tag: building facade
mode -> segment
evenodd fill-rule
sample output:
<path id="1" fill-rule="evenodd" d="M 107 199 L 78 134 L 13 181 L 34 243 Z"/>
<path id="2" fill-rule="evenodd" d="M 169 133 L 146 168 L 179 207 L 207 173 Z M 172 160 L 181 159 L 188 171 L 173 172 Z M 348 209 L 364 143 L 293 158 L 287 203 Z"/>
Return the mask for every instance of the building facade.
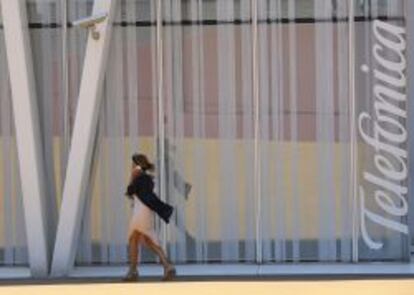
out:
<path id="1" fill-rule="evenodd" d="M 74 245 L 63 268 L 70 271 L 73 266 L 115 266 L 127 263 L 127 228 L 130 211 L 128 200 L 123 195 L 130 167 L 130 156 L 137 151 L 145 153 L 155 162 L 157 190 L 161 198 L 172 204 L 176 210 L 171 224 L 167 226 L 158 221 L 159 237 L 173 262 L 184 265 L 227 264 L 285 264 L 303 262 L 327 263 L 400 262 L 409 263 L 412 231 L 411 180 L 412 98 L 412 20 L 413 4 L 406 0 L 128 0 L 27 0 L 22 2 L 27 15 L 26 22 L 32 66 L 39 131 L 34 141 L 39 143 L 44 189 L 41 206 L 44 224 L 38 228 L 45 235 L 46 275 L 62 264 L 57 256 L 67 250 L 56 246 L 63 242 L 65 223 L 61 214 L 74 214 L 74 231 L 69 234 Z M 14 20 L 6 21 L 7 3 L 0 1 L 3 14 L 0 27 L 0 265 L 33 267 L 29 252 L 27 200 L 31 194 L 22 189 L 23 173 L 29 164 L 23 164 L 18 145 L 16 123 L 19 117 L 12 105 L 20 98 L 13 94 L 12 57 L 5 31 Z M 76 162 L 72 138 L 76 132 L 82 84 L 88 74 L 105 76 L 102 84 L 97 83 L 96 126 L 90 135 L 90 162 Z M 112 5 L 105 21 L 97 27 L 108 46 L 108 57 L 102 56 L 103 74 L 97 68 L 81 74 L 93 55 L 88 43 L 94 41 L 88 30 L 75 25 L 75 21 L 95 13 L 100 1 Z M 69 166 L 84 173 L 78 210 L 69 210 L 71 194 Z M 141 254 L 143 263 L 152 264 L 156 259 L 144 250 Z M 104 28 L 105 22 L 111 23 L 111 31 Z"/>

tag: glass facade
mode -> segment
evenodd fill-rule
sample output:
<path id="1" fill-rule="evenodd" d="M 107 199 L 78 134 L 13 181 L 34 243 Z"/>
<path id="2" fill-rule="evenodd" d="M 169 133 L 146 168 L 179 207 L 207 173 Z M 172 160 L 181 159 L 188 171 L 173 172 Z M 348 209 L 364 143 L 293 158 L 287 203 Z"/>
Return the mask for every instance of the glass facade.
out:
<path id="1" fill-rule="evenodd" d="M 356 102 L 356 116 L 355 120 L 358 131 L 357 159 L 358 195 L 358 218 L 360 226 L 358 250 L 360 260 L 400 260 L 406 257 L 409 243 L 408 234 L 408 181 L 407 128 L 409 127 L 407 113 L 408 106 L 407 85 L 407 72 L 405 20 L 403 16 L 404 6 L 404 1 L 393 1 L 391 5 L 384 2 L 371 5 L 371 9 L 364 14 L 373 19 L 370 23 L 359 22 L 355 23 L 355 58 L 356 74 L 355 78 Z"/>
<path id="2" fill-rule="evenodd" d="M 265 263 L 298 262 L 405 261 L 409 259 L 409 241 L 406 229 L 408 214 L 407 138 L 406 71 L 404 0 L 353 1 L 354 30 L 350 31 L 350 0 L 163 0 L 159 20 L 155 0 L 123 0 L 118 2 L 112 34 L 87 199 L 76 257 L 76 265 L 114 265 L 127 263 L 127 227 L 130 214 L 130 205 L 123 194 L 128 177 L 131 154 L 138 151 L 145 153 L 156 163 L 157 192 L 177 209 L 169 226 L 157 221 L 159 236 L 173 262 L 180 263 Z M 73 21 L 91 14 L 93 1 L 27 0 L 28 15 L 47 177 L 47 214 L 50 245 L 53 245 L 74 121 L 88 31 L 71 25 Z M 2 27 L 0 27 L 0 256 L 0 264 L 28 264 L 11 106 L 10 90 Z M 156 258 L 144 250 L 141 255 L 144 263 L 154 263 Z M 368 138 L 378 138 L 375 146 Z"/>
<path id="3" fill-rule="evenodd" d="M 28 265 L 28 258 L 26 244 L 26 239 L 20 180 L 16 141 L 11 102 L 9 74 L 5 49 L 5 43 L 2 20 L 0 16 L 0 217 L 0 264 L 5 265 Z"/>
<path id="4" fill-rule="evenodd" d="M 45 163 L 46 193 L 45 200 L 48 224 L 48 235 L 49 247 L 53 249 L 54 237 L 56 230 L 64 172 L 62 163 L 64 163 L 67 152 L 67 146 L 65 147 L 64 125 L 65 121 L 67 102 L 64 97 L 64 77 L 62 65 L 63 56 L 62 53 L 62 46 L 63 36 L 61 27 L 62 25 L 62 20 L 60 12 L 60 1 L 56 0 L 52 1 L 34 1 L 28 0 L 27 2 L 27 15 L 29 23 L 29 30 L 38 103 L 40 121 L 40 125 L 43 147 L 43 155 Z"/>

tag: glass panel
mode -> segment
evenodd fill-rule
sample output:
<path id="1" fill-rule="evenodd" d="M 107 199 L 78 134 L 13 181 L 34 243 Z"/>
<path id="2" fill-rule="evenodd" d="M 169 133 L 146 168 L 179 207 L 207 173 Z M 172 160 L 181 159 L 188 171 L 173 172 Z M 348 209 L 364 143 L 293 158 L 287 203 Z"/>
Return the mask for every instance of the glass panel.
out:
<path id="1" fill-rule="evenodd" d="M 131 0 L 129 1 L 120 1 L 116 13 L 103 92 L 103 102 L 99 119 L 99 127 L 89 192 L 76 263 L 80 265 L 96 263 L 105 264 L 127 263 L 128 224 L 131 212 L 130 204 L 124 194 L 131 166 L 131 155 L 137 151 L 146 154 L 152 162 L 157 162 L 156 136 L 157 132 L 156 117 L 157 112 L 156 77 L 155 1 L 148 0 L 144 1 Z M 78 39 L 75 32 L 83 29 L 71 28 L 70 54 L 78 66 L 71 69 L 72 88 L 75 92 L 75 80 L 79 81 L 78 71 L 82 70 L 83 63 L 82 58 L 85 39 L 81 35 Z M 146 248 L 142 248 L 140 262 L 155 262 L 155 258 Z M 77 4 L 77 9 L 83 13 L 89 9 L 88 3 L 71 3 L 71 12 Z"/>
<path id="2" fill-rule="evenodd" d="M 390 0 L 356 0 L 355 5 L 355 16 L 359 19 L 363 19 L 368 17 L 391 18 L 400 18 L 404 16 L 404 10 L 401 9 L 401 5 L 403 5 L 403 0 L 397 0 L 393 9 L 390 9 L 390 3 L 394 1 Z"/>
<path id="3" fill-rule="evenodd" d="M 349 261 L 351 257 L 351 230 L 352 226 L 349 154 L 349 124 L 350 120 L 348 82 L 348 7 L 346 1 L 315 0 L 307 2 L 312 4 L 312 17 L 305 21 L 301 18 L 303 8 L 300 1 L 271 1 L 259 0 L 259 64 L 260 96 L 261 188 L 262 196 L 261 233 L 263 244 L 263 258 L 265 262 L 276 261 Z M 287 17 L 287 22 L 281 23 L 276 20 Z M 283 15 L 283 5 L 287 5 L 287 12 Z M 272 19 L 271 23 L 263 20 Z"/>
<path id="4" fill-rule="evenodd" d="M 177 210 L 166 230 L 166 240 L 159 234 L 159 239 L 166 243 L 169 256 L 175 262 L 183 263 L 226 262 L 252 262 L 256 260 L 256 213 L 258 197 L 254 184 L 255 168 L 252 36 L 251 0 L 162 0 L 163 88 L 163 110 L 158 109 L 156 92 L 159 82 L 157 78 L 155 1 L 124 0 L 119 2 L 112 39 L 89 195 L 77 258 L 79 265 L 97 263 L 114 264 L 127 262 L 127 233 L 130 210 L 123 193 L 129 171 L 131 153 L 138 151 L 146 153 L 157 166 L 156 179 L 158 185 L 161 165 L 165 167 L 166 198 Z M 351 121 L 349 73 L 348 2 L 325 0 L 258 0 L 259 137 L 261 206 L 260 219 L 260 243 L 264 262 L 331 261 L 350 262 L 352 253 L 352 209 L 350 125 Z M 378 81 L 372 77 L 373 69 L 382 67 L 371 52 L 376 41 L 372 31 L 374 18 L 393 24 L 402 25 L 403 0 L 393 1 L 356 1 L 356 85 L 357 117 L 364 113 L 384 116 L 391 112 L 391 119 L 382 124 L 387 136 L 400 131 L 398 121 L 405 126 L 402 114 L 403 102 L 389 96 L 392 111 L 381 109 L 390 105 L 385 103 L 375 106 L 374 86 Z M 358 133 L 358 178 L 365 191 L 365 207 L 377 214 L 383 211 L 401 214 L 405 199 L 395 202 L 396 195 L 378 193 L 377 199 L 370 197 L 378 188 L 364 178 L 364 172 L 375 170 L 375 151 Z M 385 243 L 382 249 L 375 250 L 368 248 L 361 232 L 358 250 L 360 260 L 400 260 L 406 257 L 405 235 L 373 222 L 365 213 L 366 228 L 373 240 Z M 70 27 L 68 34 L 69 86 L 68 115 L 71 127 L 74 118 L 86 42 L 86 30 Z M 91 14 L 92 0 L 69 1 L 69 21 Z M 398 168 L 398 158 L 389 161 L 376 157 L 378 164 L 384 169 Z M 158 131 L 165 128 L 165 159 L 157 146 Z M 405 216 L 394 219 L 387 213 L 388 227 L 404 224 Z M 157 111 L 164 113 L 164 126 L 157 126 Z M 141 261 L 154 262 L 154 257 L 144 250 Z M 395 63 L 398 56 L 392 53 L 383 53 Z M 404 188 L 405 180 L 400 180 L 393 188 Z M 385 37 L 395 42 L 399 40 L 382 31 Z M 372 126 L 368 125 L 368 134 L 372 134 Z M 397 148 L 406 148 L 403 142 Z"/>
<path id="5" fill-rule="evenodd" d="M 256 257 L 255 240 L 255 195 L 253 191 L 253 169 L 254 165 L 253 140 L 252 55 L 251 14 L 249 0 L 186 1 L 166 0 L 163 4 L 163 62 L 166 141 L 167 193 L 168 200 L 177 210 L 173 225 L 168 227 L 168 248 L 171 259 L 177 262 L 207 262 L 254 261 Z"/>
<path id="6" fill-rule="evenodd" d="M 370 5 L 366 5 L 362 19 L 355 24 L 356 41 L 355 45 L 356 55 L 356 89 L 358 141 L 357 149 L 358 157 L 358 213 L 360 230 L 359 235 L 359 260 L 409 260 L 407 215 L 408 211 L 407 194 L 408 163 L 407 158 L 407 132 L 406 61 L 405 51 L 406 43 L 404 8 L 405 1 L 401 0 L 392 1 L 370 1 Z"/>
<path id="7" fill-rule="evenodd" d="M 0 18 L 0 217 L 0 265 L 28 265 L 28 256 L 22 197 L 15 132 L 12 108 L 11 93 L 5 43 L 5 39 L 2 21 Z"/>
<path id="8" fill-rule="evenodd" d="M 65 164 L 67 149 L 64 145 L 64 128 L 63 124 L 65 115 L 65 111 L 63 91 L 62 59 L 62 34 L 60 8 L 61 1 L 57 0 L 46 1 L 38 0 L 27 0 L 27 9 L 29 24 L 29 30 L 30 36 L 37 95 L 39 110 L 40 125 L 42 137 L 43 153 L 45 159 L 46 175 L 46 188 L 47 192 L 45 205 L 46 205 L 47 222 L 50 246 L 53 248 L 54 235 L 55 235 L 57 222 L 59 205 L 61 197 Z"/>

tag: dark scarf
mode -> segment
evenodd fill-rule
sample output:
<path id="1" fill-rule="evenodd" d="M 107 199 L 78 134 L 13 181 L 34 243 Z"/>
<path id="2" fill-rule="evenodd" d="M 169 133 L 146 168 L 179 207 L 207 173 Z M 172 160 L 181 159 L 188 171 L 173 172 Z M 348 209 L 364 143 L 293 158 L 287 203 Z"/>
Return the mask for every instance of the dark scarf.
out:
<path id="1" fill-rule="evenodd" d="M 130 196 L 135 196 L 139 198 L 143 203 L 153 211 L 162 219 L 168 224 L 173 211 L 173 207 L 159 199 L 159 198 L 153 191 L 154 185 L 153 180 L 151 176 L 144 172 L 139 175 L 140 176 L 135 177 L 133 181 L 128 185 L 126 195 L 132 197 Z"/>

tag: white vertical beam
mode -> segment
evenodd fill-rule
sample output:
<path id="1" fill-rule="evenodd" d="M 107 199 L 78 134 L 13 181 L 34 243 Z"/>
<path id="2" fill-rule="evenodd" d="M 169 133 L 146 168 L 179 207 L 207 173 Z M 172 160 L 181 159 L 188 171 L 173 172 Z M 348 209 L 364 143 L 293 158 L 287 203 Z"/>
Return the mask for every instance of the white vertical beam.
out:
<path id="1" fill-rule="evenodd" d="M 62 80 L 63 106 L 63 152 L 65 157 L 64 166 L 66 165 L 66 158 L 68 154 L 68 150 L 70 145 L 70 131 L 69 108 L 69 75 L 68 68 L 69 70 L 68 55 L 68 0 L 61 0 L 61 13 L 62 31 L 61 29 L 62 37 L 62 52 L 61 50 L 62 57 Z"/>
<path id="2" fill-rule="evenodd" d="M 259 119 L 260 113 L 259 87 L 258 60 L 258 31 L 257 27 L 258 21 L 258 5 L 257 0 L 251 0 L 252 30 L 252 37 L 253 41 L 252 48 L 253 85 L 254 114 L 254 190 L 257 195 L 255 215 L 256 237 L 256 262 L 260 264 L 262 261 L 262 244 L 261 221 L 261 179 L 260 175 L 261 171 L 260 143 L 261 136 L 260 135 L 260 123 Z"/>
<path id="3" fill-rule="evenodd" d="M 30 267 L 33 277 L 45 277 L 48 273 L 48 253 L 47 248 L 44 207 L 45 187 L 44 179 L 45 175 L 43 157 L 41 147 L 41 140 L 38 110 L 31 52 L 26 9 L 26 4 L 24 0 L 1 0 L 1 4 L 8 64 L 9 68 L 12 94 L 12 101 L 15 125 L 20 172 L 22 186 L 23 200 Z"/>
<path id="4" fill-rule="evenodd" d="M 350 181 L 350 192 L 352 192 L 351 198 L 352 210 L 352 262 L 358 262 L 358 216 L 357 212 L 358 208 L 357 203 L 357 163 L 358 159 L 357 154 L 357 145 L 356 120 L 355 84 L 355 11 L 354 0 L 348 0 L 348 31 L 349 61 L 349 75 L 348 79 L 349 83 L 350 109 L 351 116 L 350 117 L 350 170 L 351 174 Z"/>
<path id="5" fill-rule="evenodd" d="M 160 196 L 163 201 L 166 201 L 166 190 L 165 171 L 166 167 L 165 163 L 166 159 L 165 150 L 165 122 L 164 101 L 163 86 L 164 88 L 163 77 L 163 27 L 162 23 L 163 17 L 163 9 L 161 0 L 157 0 L 156 5 L 156 38 L 157 60 L 157 89 L 158 111 L 158 140 L 160 155 L 159 153 L 160 173 Z M 166 225 L 162 224 L 161 226 L 162 232 L 162 245 L 164 249 L 167 249 L 167 234 L 168 234 Z"/>
<path id="6" fill-rule="evenodd" d="M 106 66 L 110 40 L 112 23 L 116 0 L 100 0 L 94 2 L 93 15 L 107 13 L 108 17 L 103 22 L 96 25 L 101 37 L 95 41 L 90 33 L 88 38 L 76 115 L 74 126 L 63 193 L 63 196 L 52 263 L 51 276 L 64 276 L 68 274 L 73 266 L 78 243 L 78 239 L 86 198 L 86 190 L 88 185 L 91 166 L 94 139 L 96 134 L 98 117 L 102 96 L 102 87 Z"/>

